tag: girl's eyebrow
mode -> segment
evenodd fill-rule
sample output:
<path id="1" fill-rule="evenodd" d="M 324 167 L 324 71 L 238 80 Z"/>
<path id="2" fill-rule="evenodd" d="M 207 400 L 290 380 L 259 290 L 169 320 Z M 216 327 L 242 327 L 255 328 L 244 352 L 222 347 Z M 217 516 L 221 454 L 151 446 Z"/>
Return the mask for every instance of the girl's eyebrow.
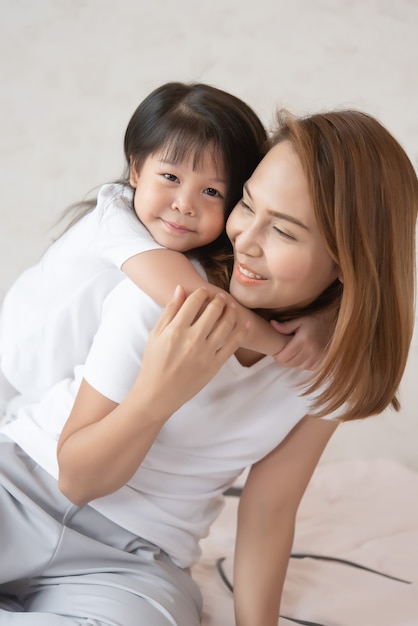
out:
<path id="1" fill-rule="evenodd" d="M 309 232 L 309 227 L 291 215 L 274 210 L 268 209 L 267 212 L 271 216 L 286 220 L 297 226 L 299 226 Z M 244 183 L 243 188 L 246 194 L 247 194 L 251 201 L 253 201 L 249 188 L 247 183 Z"/>

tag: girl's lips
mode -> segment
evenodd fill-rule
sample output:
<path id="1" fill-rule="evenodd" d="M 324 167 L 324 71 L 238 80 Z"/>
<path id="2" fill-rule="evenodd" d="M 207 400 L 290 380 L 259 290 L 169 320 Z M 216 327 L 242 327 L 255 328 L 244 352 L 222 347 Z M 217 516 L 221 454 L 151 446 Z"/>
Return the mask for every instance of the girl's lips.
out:
<path id="1" fill-rule="evenodd" d="M 267 281 L 267 279 L 260 275 L 254 272 L 244 265 L 236 262 L 234 270 L 234 275 L 236 280 L 244 285 L 259 285 Z"/>
<path id="2" fill-rule="evenodd" d="M 184 226 L 182 226 L 178 224 L 164 220 L 162 220 L 162 221 L 164 225 L 169 231 L 181 234 L 189 233 L 192 232 L 192 231 Z"/>

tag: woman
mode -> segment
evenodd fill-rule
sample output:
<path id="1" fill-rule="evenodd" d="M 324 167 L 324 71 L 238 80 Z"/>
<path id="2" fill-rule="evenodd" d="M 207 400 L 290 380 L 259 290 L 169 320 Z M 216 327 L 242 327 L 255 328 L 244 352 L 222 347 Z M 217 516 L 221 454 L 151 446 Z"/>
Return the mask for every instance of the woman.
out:
<path id="1" fill-rule="evenodd" d="M 324 364 L 311 381 L 304 373 L 281 368 L 270 358 L 239 347 L 246 329 L 237 324 L 236 311 L 220 295 L 210 300 L 202 289 L 185 299 L 181 287 L 160 318 L 160 308 L 128 281 L 121 282 L 105 300 L 101 324 L 86 362 L 73 380 L 62 382 L 37 405 L 22 408 L 17 419 L 5 427 L 1 444 L 2 486 L 0 506 L 3 540 L 0 579 L 7 608 L 0 616 L 5 624 L 57 625 L 82 624 L 138 624 L 194 626 L 199 623 L 200 595 L 188 572 L 199 555 L 198 543 L 220 511 L 223 492 L 246 466 L 252 465 L 240 502 L 234 576 L 236 623 L 240 626 L 277 625 L 281 591 L 291 548 L 296 510 L 314 468 L 339 421 L 366 417 L 398 404 L 396 393 L 405 365 L 413 328 L 414 266 L 414 236 L 418 199 L 417 175 L 401 147 L 378 122 L 364 114 L 350 111 L 316 115 L 299 120 L 283 117 L 272 148 L 244 187 L 244 196 L 229 218 L 227 231 L 235 249 L 231 293 L 240 303 L 280 319 L 334 305 L 335 328 Z M 57 448 L 53 432 L 58 417 L 65 423 Z"/>

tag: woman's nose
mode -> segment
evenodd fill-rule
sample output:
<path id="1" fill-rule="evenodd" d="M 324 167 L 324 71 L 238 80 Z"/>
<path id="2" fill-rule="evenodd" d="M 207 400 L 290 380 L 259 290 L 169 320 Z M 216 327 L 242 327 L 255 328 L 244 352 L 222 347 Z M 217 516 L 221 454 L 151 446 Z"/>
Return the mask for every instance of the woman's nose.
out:
<path id="1" fill-rule="evenodd" d="M 234 242 L 234 246 L 237 251 L 242 254 L 250 256 L 257 257 L 262 255 L 262 248 L 259 242 L 258 234 L 255 229 L 249 228 L 242 231 L 236 235 Z"/>

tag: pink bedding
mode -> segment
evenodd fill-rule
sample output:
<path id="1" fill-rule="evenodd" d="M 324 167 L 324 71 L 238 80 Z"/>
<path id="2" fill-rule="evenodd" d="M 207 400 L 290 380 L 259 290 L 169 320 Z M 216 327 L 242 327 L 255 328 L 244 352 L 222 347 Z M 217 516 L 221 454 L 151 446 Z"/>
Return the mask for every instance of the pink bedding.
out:
<path id="1" fill-rule="evenodd" d="M 296 621 L 281 617 L 278 626 L 291 626 L 296 623 L 319 626 L 418 626 L 418 474 L 391 460 L 371 460 L 323 464 L 317 468 L 299 509 L 295 540 L 292 552 L 296 554 L 310 554 L 320 558 L 291 558 L 282 600 L 281 614 Z M 221 568 L 228 582 L 233 584 L 232 567 L 237 497 L 228 497 L 224 511 L 207 538 L 202 542 L 203 554 L 193 574 L 203 590 L 205 607 L 203 626 L 234 626 L 232 594 L 221 577 L 216 565 L 217 559 L 224 559 Z M 376 571 L 370 571 L 344 563 L 327 559 L 341 559 Z"/>

